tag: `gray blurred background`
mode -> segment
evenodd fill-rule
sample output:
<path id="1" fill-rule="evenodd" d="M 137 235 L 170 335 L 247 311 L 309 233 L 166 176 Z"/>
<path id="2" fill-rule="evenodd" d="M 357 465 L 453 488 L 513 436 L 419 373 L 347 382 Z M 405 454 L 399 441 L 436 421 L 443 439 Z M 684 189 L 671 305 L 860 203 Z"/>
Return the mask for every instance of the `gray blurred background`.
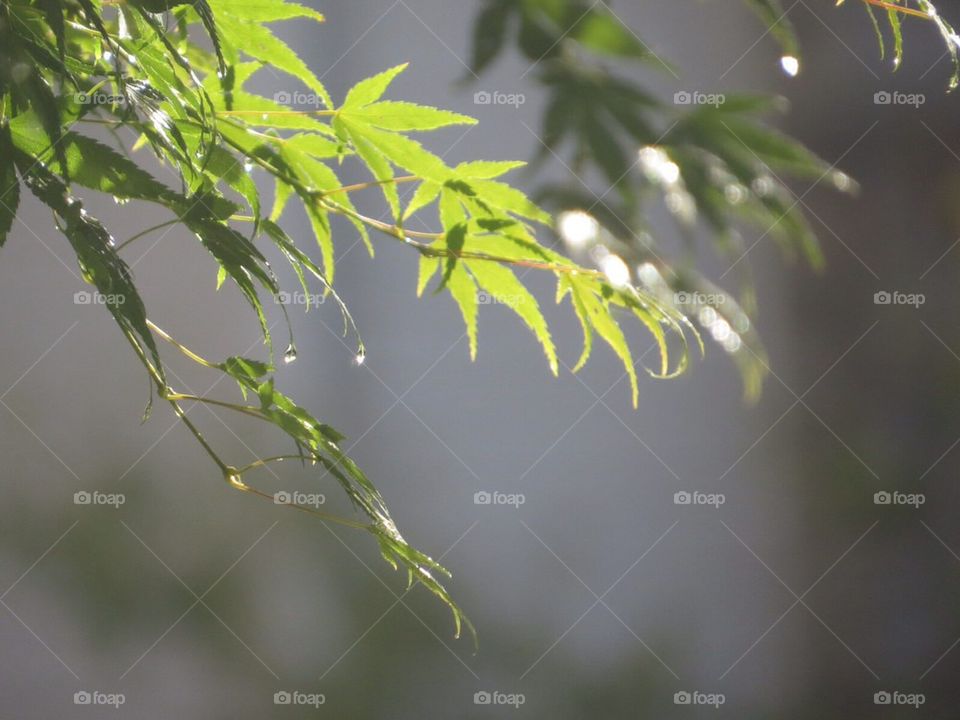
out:
<path id="1" fill-rule="evenodd" d="M 960 581 L 957 472 L 960 450 L 958 302 L 960 159 L 955 97 L 944 94 L 949 68 L 933 31 L 923 26 L 907 34 L 907 62 L 895 76 L 878 58 L 873 34 L 859 8 L 799 2 L 789 10 L 805 45 L 802 73 L 792 81 L 779 71 L 777 47 L 748 13 L 729 12 L 726 3 L 656 1 L 615 5 L 622 18 L 681 69 L 684 86 L 713 91 L 770 90 L 792 101 L 784 127 L 862 183 L 855 198 L 797 185 L 829 259 L 822 275 L 784 262 L 768 238 L 751 250 L 761 307 L 758 323 L 774 370 L 757 407 L 744 405 L 735 368 L 715 347 L 678 381 L 641 380 L 640 410 L 633 411 L 619 361 L 600 347 L 582 373 L 552 378 L 533 339 L 502 307 L 481 308 L 479 358 L 470 363 L 459 313 L 448 297 L 415 298 L 416 257 L 385 239 L 372 262 L 347 228 L 339 228 L 338 286 L 362 330 L 370 354 L 362 367 L 338 337 L 340 319 L 332 305 L 293 318 L 301 356 L 278 373 L 279 387 L 347 434 L 351 453 L 383 492 L 405 536 L 454 571 L 450 589 L 479 629 L 478 651 L 468 637 L 455 641 L 446 609 L 382 563 L 371 539 L 233 492 L 165 406 L 140 426 L 148 382 L 106 311 L 71 301 L 82 285 L 67 245 L 34 203 L 6 245 L 0 265 L 0 452 L 4 502 L 0 508 L 0 717 L 11 718 L 486 717 L 956 717 Z M 530 158 L 536 151 L 542 96 L 520 56 L 509 55 L 478 82 L 462 85 L 476 3 L 431 0 L 310 2 L 329 18 L 326 27 L 293 24 L 285 35 L 339 98 L 357 79 L 410 60 L 391 96 L 474 114 L 478 127 L 438 133 L 429 146 L 449 160 Z M 255 320 L 233 290 L 215 293 L 215 266 L 190 234 L 180 229 L 138 241 L 126 251 L 154 320 L 209 357 L 261 354 Z M 190 415 L 237 466 L 277 451 L 282 439 L 197 406 Z M 580 331 L 568 307 L 552 307 L 552 282 L 532 276 L 567 367 L 579 356 Z M 108 197 L 87 201 L 121 239 L 167 217 L 152 208 L 117 208 Z M 330 509 L 343 508 L 336 488 L 290 466 L 262 486 L 326 493 Z M 922 108 L 875 106 L 876 90 L 925 92 Z M 196 393 L 218 380 L 169 354 L 172 370 Z M 473 105 L 480 89 L 526 93 L 522 108 Z M 875 291 L 925 293 L 920 309 L 874 305 Z M 121 709 L 75 706 L 77 691 L 124 693 Z M 724 493 L 722 508 L 676 506 L 675 491 Z M 120 509 L 74 505 L 80 490 L 125 494 Z M 875 491 L 925 493 L 923 507 L 874 505 Z M 274 692 L 323 693 L 320 708 L 274 705 Z M 875 692 L 924 693 L 923 707 L 877 706 Z M 523 493 L 523 507 L 475 505 L 478 491 Z M 675 705 L 676 692 L 723 693 L 720 708 Z M 529 191 L 568 172 L 558 164 L 513 180 Z M 477 692 L 522 694 L 522 706 L 474 704 Z M 283 223 L 306 247 L 312 242 L 305 218 L 292 208 Z M 649 83 L 666 97 L 678 88 L 671 78 L 649 73 Z M 260 92 L 288 89 L 285 82 L 261 73 Z M 726 267 L 705 253 L 701 267 L 717 278 Z M 235 389 L 223 381 L 211 394 L 231 398 Z M 665 221 L 652 229 L 666 238 L 675 230 Z M 382 211 L 373 194 L 364 210 Z"/>

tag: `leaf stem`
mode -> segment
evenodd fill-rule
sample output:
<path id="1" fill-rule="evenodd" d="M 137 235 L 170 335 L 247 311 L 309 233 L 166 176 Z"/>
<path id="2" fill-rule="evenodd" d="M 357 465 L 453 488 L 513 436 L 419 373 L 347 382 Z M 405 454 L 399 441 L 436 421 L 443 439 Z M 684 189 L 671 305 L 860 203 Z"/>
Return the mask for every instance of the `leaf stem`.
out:
<path id="1" fill-rule="evenodd" d="M 338 114 L 339 110 L 285 110 L 281 111 L 273 110 L 218 110 L 217 115 L 229 117 L 231 116 L 260 115 L 305 115 L 328 116 L 333 116 Z"/>
<path id="2" fill-rule="evenodd" d="M 146 322 L 150 329 L 154 331 L 158 336 L 178 349 L 186 356 L 195 362 L 205 367 L 212 369 L 221 369 L 219 365 L 204 358 L 195 353 L 188 348 L 177 341 L 165 331 L 150 320 L 148 318 Z"/>
<path id="3" fill-rule="evenodd" d="M 217 406 L 232 410 L 261 420 L 270 421 L 262 413 L 259 408 L 222 401 L 186 393 L 172 392 L 168 392 L 164 397 L 169 400 L 186 401 L 198 402 Z"/>
<path id="4" fill-rule="evenodd" d="M 225 476 L 230 476 L 232 469 L 219 456 L 209 444 L 191 420 L 187 417 L 185 412 L 177 401 L 168 397 L 168 388 L 159 372 L 145 355 L 138 344 L 131 335 L 129 331 L 124 331 L 125 336 L 134 349 L 156 385 L 160 396 L 168 400 L 177 416 L 189 430 Z"/>
<path id="5" fill-rule="evenodd" d="M 320 191 L 313 193 L 314 197 L 320 198 L 341 193 L 347 193 L 385 185 L 392 183 L 397 184 L 415 182 L 421 179 L 419 176 L 410 175 L 408 176 L 400 176 L 386 179 L 363 182 L 345 186 L 331 190 Z"/>
<path id="6" fill-rule="evenodd" d="M 181 219 L 175 218 L 148 228 L 134 235 L 115 248 L 116 251 L 119 252 L 136 240 L 150 233 L 178 223 Z"/>

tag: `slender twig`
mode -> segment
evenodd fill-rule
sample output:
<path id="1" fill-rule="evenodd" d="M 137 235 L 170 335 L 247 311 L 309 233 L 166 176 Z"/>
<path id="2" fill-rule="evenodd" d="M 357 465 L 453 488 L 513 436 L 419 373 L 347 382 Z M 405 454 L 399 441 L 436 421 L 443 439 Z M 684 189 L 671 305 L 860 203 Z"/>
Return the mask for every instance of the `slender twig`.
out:
<path id="1" fill-rule="evenodd" d="M 336 189 L 320 191 L 313 193 L 314 197 L 320 198 L 341 193 L 347 193 L 393 183 L 396 184 L 415 182 L 422 179 L 418 176 L 409 175 L 411 176 L 401 176 L 379 180 L 358 183 L 341 187 Z"/>
<path id="2" fill-rule="evenodd" d="M 168 388 L 158 370 L 146 356 L 138 343 L 129 331 L 124 330 L 124 335 L 135 351 L 156 385 L 161 397 L 168 399 L 176 415 L 185 425 L 219 468 L 226 478 L 233 474 L 233 469 L 223 461 L 188 417 L 183 409 L 176 400 L 167 398 Z"/>
<path id="3" fill-rule="evenodd" d="M 285 110 L 281 111 L 267 110 L 218 110 L 217 114 L 223 116 L 266 115 L 302 115 L 333 116 L 338 114 L 339 110 Z"/>
<path id="4" fill-rule="evenodd" d="M 150 233 L 175 224 L 181 221 L 179 218 L 175 218 L 148 228 L 134 235 L 116 247 L 116 251 L 119 252 L 136 240 Z"/>
<path id="5" fill-rule="evenodd" d="M 177 341 L 164 330 L 148 319 L 146 322 L 149 328 L 155 332 L 160 338 L 174 346 L 190 359 L 203 366 L 213 369 L 221 369 L 218 364 L 205 359 Z"/>
<path id="6" fill-rule="evenodd" d="M 196 395 L 188 393 L 173 392 L 166 394 L 165 398 L 174 400 L 199 402 L 229 409 L 255 418 L 269 421 L 257 407 L 237 404 Z"/>

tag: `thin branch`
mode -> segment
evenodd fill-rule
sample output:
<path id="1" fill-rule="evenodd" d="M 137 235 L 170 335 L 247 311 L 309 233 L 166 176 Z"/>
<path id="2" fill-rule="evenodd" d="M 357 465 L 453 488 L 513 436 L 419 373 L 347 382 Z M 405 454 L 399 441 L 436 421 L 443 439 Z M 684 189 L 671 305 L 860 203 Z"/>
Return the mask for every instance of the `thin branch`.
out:
<path id="1" fill-rule="evenodd" d="M 180 220 L 178 217 L 148 228 L 134 235 L 116 247 L 116 251 L 119 252 L 136 240 L 150 233 L 178 223 Z"/>

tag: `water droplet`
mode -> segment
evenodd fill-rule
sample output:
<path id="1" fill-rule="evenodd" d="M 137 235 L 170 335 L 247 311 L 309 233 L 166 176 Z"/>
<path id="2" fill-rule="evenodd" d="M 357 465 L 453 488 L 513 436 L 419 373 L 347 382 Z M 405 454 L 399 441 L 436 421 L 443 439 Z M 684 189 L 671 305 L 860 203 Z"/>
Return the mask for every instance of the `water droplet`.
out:
<path id="1" fill-rule="evenodd" d="M 288 364 L 293 363 L 297 359 L 298 355 L 296 347 L 291 343 L 286 350 L 283 357 L 285 363 Z"/>
<path id="2" fill-rule="evenodd" d="M 725 186 L 724 193 L 727 202 L 733 205 L 738 205 L 746 198 L 746 192 L 742 185 L 733 183 Z"/>
<path id="3" fill-rule="evenodd" d="M 832 179 L 836 188 L 841 191 L 847 191 L 851 189 L 854 183 L 852 179 L 847 174 L 838 171 L 833 174 Z"/>
<path id="4" fill-rule="evenodd" d="M 641 168 L 650 180 L 659 184 L 669 186 L 678 184 L 681 178 L 680 167 L 671 160 L 669 156 L 662 148 L 654 146 L 648 146 L 641 149 L 638 155 Z"/>
<path id="5" fill-rule="evenodd" d="M 731 332 L 722 343 L 725 350 L 731 354 L 739 351 L 742 345 L 742 341 L 740 335 L 734 332 Z"/>
<path id="6" fill-rule="evenodd" d="M 624 287 L 629 284 L 631 276 L 630 269 L 621 257 L 612 253 L 608 253 L 599 260 L 600 269 L 613 287 Z"/>
<path id="7" fill-rule="evenodd" d="M 780 63 L 781 67 L 785 74 L 791 77 L 795 77 L 798 75 L 800 68 L 800 63 L 798 58 L 788 55 L 786 55 L 781 58 Z"/>
<path id="8" fill-rule="evenodd" d="M 359 366 L 364 364 L 366 357 L 366 352 L 361 352 L 356 355 L 355 360 L 356 364 Z"/>
<path id="9" fill-rule="evenodd" d="M 263 121 L 267 121 L 269 116 L 268 115 L 267 113 L 263 113 L 261 117 L 261 118 Z"/>
<path id="10" fill-rule="evenodd" d="M 244 168 L 244 172 L 249 174 L 255 167 L 254 163 L 250 160 L 246 160 L 243 165 Z"/>
<path id="11" fill-rule="evenodd" d="M 772 179 L 767 176 L 761 176 L 756 178 L 755 178 L 751 184 L 753 191 L 760 196 L 764 197 L 772 193 L 774 189 L 774 184 Z"/>
<path id="12" fill-rule="evenodd" d="M 244 490 L 248 489 L 248 487 L 243 481 L 241 475 L 237 469 L 229 466 L 224 472 L 224 478 L 232 487 Z"/>
<path id="13" fill-rule="evenodd" d="M 573 250 L 580 250 L 596 242 L 600 229 L 599 222 L 591 215 L 583 211 L 568 211 L 561 214 L 558 220 L 558 231 L 563 241 Z"/>

